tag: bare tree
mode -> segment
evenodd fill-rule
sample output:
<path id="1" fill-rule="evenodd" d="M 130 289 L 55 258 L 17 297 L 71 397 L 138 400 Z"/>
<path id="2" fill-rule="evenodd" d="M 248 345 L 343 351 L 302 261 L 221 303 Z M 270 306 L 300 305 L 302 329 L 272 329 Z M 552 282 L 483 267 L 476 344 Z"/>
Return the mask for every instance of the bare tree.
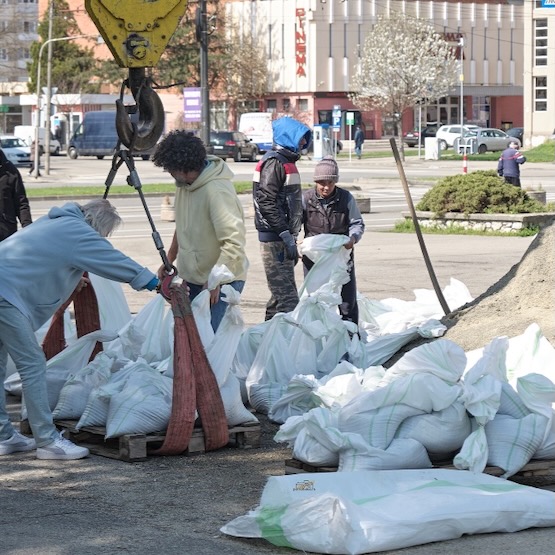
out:
<path id="1" fill-rule="evenodd" d="M 396 13 L 389 18 L 380 17 L 364 42 L 358 69 L 350 85 L 352 102 L 363 109 L 375 108 L 394 119 L 396 137 L 400 138 L 400 122 L 403 112 L 425 99 L 433 101 L 447 95 L 456 82 L 460 70 L 457 58 L 451 47 L 433 27 L 429 22 Z M 403 143 L 399 141 L 403 152 Z"/>

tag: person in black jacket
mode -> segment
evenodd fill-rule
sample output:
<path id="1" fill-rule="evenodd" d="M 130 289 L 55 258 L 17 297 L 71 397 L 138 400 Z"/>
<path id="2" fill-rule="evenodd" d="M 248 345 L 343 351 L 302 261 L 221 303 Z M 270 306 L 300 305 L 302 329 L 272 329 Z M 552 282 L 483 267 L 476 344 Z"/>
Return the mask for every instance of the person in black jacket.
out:
<path id="1" fill-rule="evenodd" d="M 18 227 L 18 220 L 22 227 L 24 227 L 32 223 L 32 218 L 29 203 L 21 175 L 16 166 L 7 159 L 3 151 L 0 148 L 0 242 L 17 231 Z"/>
<path id="2" fill-rule="evenodd" d="M 527 158 L 521 154 L 519 150 L 519 143 L 515 140 L 511 140 L 508 145 L 508 148 L 503 151 L 498 162 L 498 175 L 504 177 L 505 182 L 521 188 L 520 175 L 520 165 L 524 164 Z"/>
<path id="3" fill-rule="evenodd" d="M 301 180 L 296 165 L 302 150 L 307 149 L 312 139 L 312 132 L 307 126 L 291 117 L 283 117 L 273 121 L 273 149 L 266 153 L 256 166 L 253 178 L 253 196 L 255 223 L 259 238 L 264 268 L 271 297 L 266 306 L 265 320 L 269 320 L 279 312 L 290 312 L 295 308 L 299 300 L 295 279 L 294 269 L 299 257 L 296 244 L 296 239 L 302 225 L 302 203 Z"/>
<path id="4" fill-rule="evenodd" d="M 343 246 L 351 251 L 348 266 L 349 282 L 343 285 L 341 293 L 342 301 L 338 308 L 342 318 L 358 325 L 357 288 L 354 267 L 354 257 L 353 248 L 363 235 L 365 226 L 361 213 L 352 194 L 348 191 L 336 186 L 339 177 L 337 164 L 333 157 L 325 157 L 315 166 L 314 175 L 315 187 L 303 194 L 303 220 L 305 237 L 310 237 L 324 233 L 346 235 L 350 240 Z M 307 256 L 303 255 L 303 268 L 305 277 L 314 264 Z"/>

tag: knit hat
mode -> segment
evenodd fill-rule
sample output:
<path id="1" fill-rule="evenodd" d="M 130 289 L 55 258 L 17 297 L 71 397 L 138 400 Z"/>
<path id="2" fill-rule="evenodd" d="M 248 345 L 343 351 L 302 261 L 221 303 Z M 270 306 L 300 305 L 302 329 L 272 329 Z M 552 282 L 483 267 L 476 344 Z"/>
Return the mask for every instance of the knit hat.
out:
<path id="1" fill-rule="evenodd" d="M 338 166 L 335 160 L 330 156 L 325 156 L 316 166 L 314 172 L 314 182 L 329 181 L 338 182 L 339 175 L 338 174 Z"/>

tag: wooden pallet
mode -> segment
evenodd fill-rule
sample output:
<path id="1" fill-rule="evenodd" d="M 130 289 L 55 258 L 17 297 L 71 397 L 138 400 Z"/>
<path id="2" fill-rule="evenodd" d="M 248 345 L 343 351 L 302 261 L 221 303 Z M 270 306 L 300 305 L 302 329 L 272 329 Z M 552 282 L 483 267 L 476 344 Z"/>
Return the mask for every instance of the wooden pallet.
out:
<path id="1" fill-rule="evenodd" d="M 77 420 L 56 420 L 55 424 L 59 429 L 64 430 L 67 438 L 81 446 L 87 447 L 92 454 L 129 462 L 139 462 L 147 459 L 150 451 L 154 450 L 161 446 L 165 437 L 165 432 L 146 434 L 129 434 L 114 438 L 105 439 L 106 428 L 99 426 L 87 426 L 76 431 Z M 244 425 L 236 426 L 229 428 L 229 441 L 228 446 L 245 449 L 259 447 L 261 430 L 260 423 L 250 423 Z M 195 428 L 187 450 L 183 455 L 205 453 L 204 436 L 203 430 Z M 24 420 L 20 424 L 21 433 L 31 433 L 28 421 Z"/>
<path id="2" fill-rule="evenodd" d="M 522 484 L 529 485 L 534 485 L 543 489 L 555 490 L 555 460 L 532 460 L 517 473 L 509 479 Z M 323 466 L 319 467 L 311 465 L 295 459 L 287 459 L 285 462 L 285 474 L 295 474 L 321 472 L 333 472 L 337 471 L 337 467 L 333 467 Z M 494 476 L 501 476 L 504 472 L 501 468 L 490 466 L 485 468 L 484 473 Z M 455 469 L 451 461 L 445 461 L 447 462 L 434 464 L 436 468 L 446 468 Z"/>

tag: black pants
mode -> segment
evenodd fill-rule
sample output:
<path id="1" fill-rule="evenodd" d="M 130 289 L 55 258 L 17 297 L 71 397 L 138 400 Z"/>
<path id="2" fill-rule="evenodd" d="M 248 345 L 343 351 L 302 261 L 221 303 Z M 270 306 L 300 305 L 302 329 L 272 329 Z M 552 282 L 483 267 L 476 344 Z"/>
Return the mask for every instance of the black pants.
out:
<path id="1" fill-rule="evenodd" d="M 518 176 L 504 176 L 504 179 L 506 183 L 513 185 L 517 187 L 521 187 L 520 177 Z"/>
<path id="2" fill-rule="evenodd" d="M 357 299 L 357 290 L 354 263 L 354 253 L 352 249 L 347 269 L 350 279 L 347 283 L 343 285 L 341 292 L 342 302 L 339 306 L 339 311 L 342 319 L 350 321 L 358 325 L 359 313 Z M 304 276 L 306 276 L 315 263 L 307 257 L 303 255 L 302 259 Z"/>

